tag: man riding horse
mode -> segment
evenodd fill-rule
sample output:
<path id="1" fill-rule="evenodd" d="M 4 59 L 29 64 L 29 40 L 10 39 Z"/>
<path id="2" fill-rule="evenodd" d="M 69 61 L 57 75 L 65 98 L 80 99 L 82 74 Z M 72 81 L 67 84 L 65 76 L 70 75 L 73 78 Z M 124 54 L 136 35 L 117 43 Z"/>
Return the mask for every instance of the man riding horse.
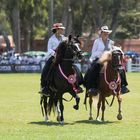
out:
<path id="1" fill-rule="evenodd" d="M 53 65 L 53 60 L 54 62 L 57 51 L 57 48 L 60 43 L 64 41 L 67 41 L 67 37 L 64 36 L 63 33 L 65 29 L 65 28 L 62 23 L 55 23 L 53 26 L 52 30 L 53 34 L 49 39 L 48 42 L 48 48 L 49 58 L 46 62 L 41 74 L 41 91 L 39 93 L 46 96 L 49 96 L 49 90 L 50 90 L 47 85 L 49 80 L 50 73 L 52 69 Z M 77 92 L 79 93 L 83 92 L 83 90 L 78 84 L 77 82 L 76 84 Z M 75 70 L 78 76 L 79 75 L 80 75 L 78 70 L 74 65 Z"/>
<path id="2" fill-rule="evenodd" d="M 122 51 L 121 49 L 117 47 L 117 48 L 114 47 L 114 41 L 113 41 L 108 38 L 109 34 L 113 31 L 108 29 L 108 26 L 102 26 L 100 32 L 100 37 L 95 40 L 93 45 L 92 52 L 90 59 L 91 63 L 91 67 L 88 70 L 84 78 L 86 88 L 88 89 L 88 93 L 91 94 L 89 93 L 96 95 L 98 92 L 99 76 L 100 71 L 102 67 L 98 60 L 100 58 L 104 51 L 110 51 L 114 49 L 119 49 L 121 51 Z M 128 92 L 129 92 L 129 90 L 126 86 L 128 85 L 126 78 L 126 76 L 125 71 L 123 66 L 120 66 L 118 69 L 119 75 L 120 73 L 121 81 L 121 93 L 124 94 Z"/>

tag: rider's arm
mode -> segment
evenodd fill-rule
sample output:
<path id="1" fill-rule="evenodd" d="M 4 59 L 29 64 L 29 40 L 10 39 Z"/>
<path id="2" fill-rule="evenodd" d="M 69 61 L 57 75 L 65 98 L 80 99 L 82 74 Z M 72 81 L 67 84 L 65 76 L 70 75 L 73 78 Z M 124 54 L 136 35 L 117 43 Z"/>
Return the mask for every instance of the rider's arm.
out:
<path id="1" fill-rule="evenodd" d="M 100 58 L 102 54 L 103 50 L 101 45 L 100 47 L 99 39 L 96 39 L 93 44 L 91 58 L 90 56 L 90 61 L 92 61 L 96 59 L 96 58 Z"/>
<path id="2" fill-rule="evenodd" d="M 55 54 L 54 45 L 55 45 L 53 40 L 51 39 L 49 39 L 48 43 L 48 47 L 47 50 L 48 48 L 48 53 L 54 56 Z"/>

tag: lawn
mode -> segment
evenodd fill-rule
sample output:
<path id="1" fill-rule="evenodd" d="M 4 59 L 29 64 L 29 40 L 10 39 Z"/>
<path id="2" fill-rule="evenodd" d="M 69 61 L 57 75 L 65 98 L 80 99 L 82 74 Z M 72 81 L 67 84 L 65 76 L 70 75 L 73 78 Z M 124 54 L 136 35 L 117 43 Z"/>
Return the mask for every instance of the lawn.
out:
<path id="1" fill-rule="evenodd" d="M 40 104 L 39 106 L 40 95 L 38 94 L 39 88 L 40 74 L 22 74 L 0 74 L 0 140 L 140 140 L 140 109 L 139 105 L 140 101 L 140 73 L 127 73 L 128 80 L 129 84 L 129 88 L 131 92 L 127 94 L 122 96 L 123 100 L 122 105 L 122 112 L 123 118 L 120 122 L 116 117 L 118 108 L 116 99 L 111 108 L 107 106 L 105 113 L 105 123 L 100 123 L 96 121 L 88 121 L 88 116 L 89 112 L 85 110 L 85 106 L 83 104 L 84 97 L 84 93 L 79 95 L 81 99 L 79 111 L 76 111 L 73 109 L 74 101 L 73 99 L 70 103 L 64 102 L 65 108 L 64 110 L 65 124 L 63 125 L 58 124 L 53 113 L 50 117 L 50 123 L 45 123 L 41 113 Z M 68 99 L 71 97 L 67 94 L 64 96 Z M 95 119 L 96 113 L 96 109 L 94 117 Z M 109 100 L 113 98 L 109 98 Z"/>

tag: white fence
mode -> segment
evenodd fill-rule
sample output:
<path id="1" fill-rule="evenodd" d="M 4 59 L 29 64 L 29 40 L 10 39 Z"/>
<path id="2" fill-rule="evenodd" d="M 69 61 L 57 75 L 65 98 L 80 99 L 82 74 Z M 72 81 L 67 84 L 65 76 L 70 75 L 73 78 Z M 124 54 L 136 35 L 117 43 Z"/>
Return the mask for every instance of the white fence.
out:
<path id="1" fill-rule="evenodd" d="M 137 58 L 137 59 L 136 63 L 133 63 L 131 59 L 129 61 L 128 59 L 127 66 L 127 72 L 140 72 L 140 58 Z"/>

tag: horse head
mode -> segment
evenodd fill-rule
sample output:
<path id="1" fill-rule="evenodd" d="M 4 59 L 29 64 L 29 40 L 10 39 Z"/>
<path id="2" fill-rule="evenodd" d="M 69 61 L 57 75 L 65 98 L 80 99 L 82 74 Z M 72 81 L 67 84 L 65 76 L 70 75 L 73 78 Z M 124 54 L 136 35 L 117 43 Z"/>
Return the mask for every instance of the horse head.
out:
<path id="1" fill-rule="evenodd" d="M 76 59 L 82 59 L 82 53 L 80 47 L 79 48 L 80 44 L 78 38 L 75 40 L 75 37 L 74 39 L 71 35 L 68 37 L 68 41 L 64 41 L 60 43 L 57 49 L 56 56 L 56 62 L 54 63 L 58 64 L 62 62 L 63 60 L 68 61 L 72 61 L 72 62 Z"/>
<path id="2" fill-rule="evenodd" d="M 116 49 L 109 51 L 105 51 L 102 55 L 100 59 L 98 60 L 100 64 L 106 64 L 106 62 L 110 65 L 111 65 L 113 69 L 117 69 L 122 65 L 123 59 L 123 55 L 122 51 L 118 49 Z"/>
<path id="3" fill-rule="evenodd" d="M 121 65 L 122 67 L 123 59 L 123 54 L 121 50 L 113 50 L 112 52 L 112 56 L 111 63 L 113 68 L 116 69 L 118 69 Z"/>
<path id="4" fill-rule="evenodd" d="M 74 57 L 80 59 L 82 59 L 83 58 L 81 48 L 80 50 L 81 42 L 79 39 L 79 36 L 73 37 L 71 36 L 73 35 L 69 35 L 69 39 L 68 42 L 69 46 L 73 52 Z"/>

